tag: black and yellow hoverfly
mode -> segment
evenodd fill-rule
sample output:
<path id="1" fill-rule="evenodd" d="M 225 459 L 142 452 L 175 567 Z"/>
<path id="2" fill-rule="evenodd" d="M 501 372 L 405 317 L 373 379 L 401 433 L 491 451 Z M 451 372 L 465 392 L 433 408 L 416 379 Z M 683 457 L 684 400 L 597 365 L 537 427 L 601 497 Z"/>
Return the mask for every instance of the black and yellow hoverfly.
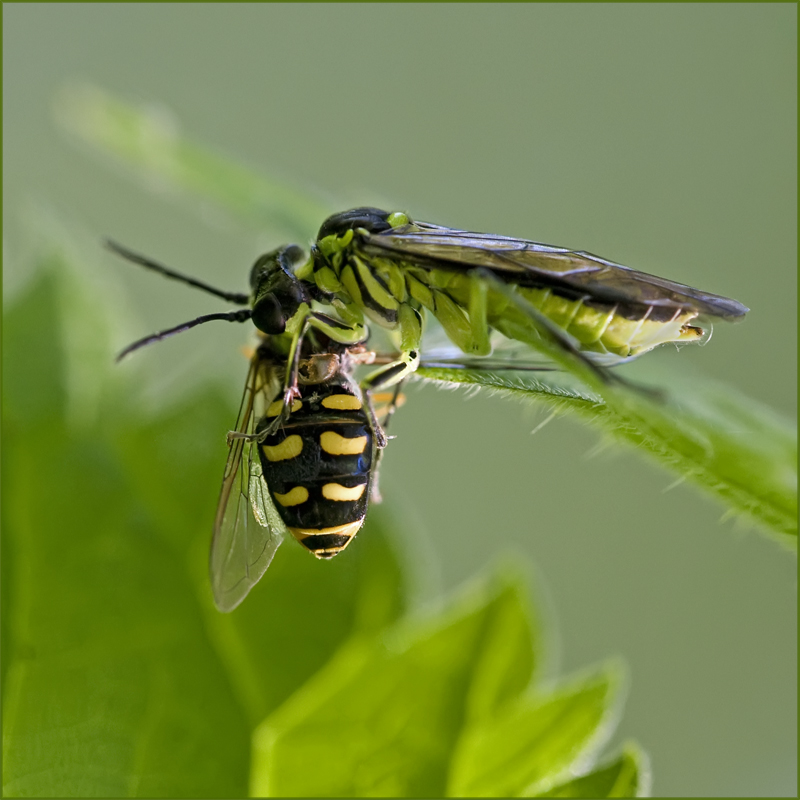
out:
<path id="1" fill-rule="evenodd" d="M 251 273 L 252 295 L 225 292 L 177 272 L 109 241 L 108 247 L 129 260 L 237 304 L 249 303 L 251 308 L 203 316 L 136 341 L 121 351 L 117 360 L 146 345 L 212 320 L 245 321 L 251 318 L 261 329 L 258 346 L 252 355 L 236 425 L 228 435 L 229 450 L 215 521 L 210 556 L 210 575 L 215 604 L 220 611 L 233 611 L 264 573 L 287 532 L 319 559 L 328 559 L 343 551 L 363 525 L 371 497 L 377 496 L 377 468 L 380 450 L 387 443 L 383 428 L 397 405 L 398 393 L 391 397 L 379 423 L 370 394 L 362 391 L 352 374 L 357 366 L 374 361 L 377 356 L 354 338 L 354 328 L 346 328 L 351 340 L 343 345 L 337 320 L 310 309 L 310 298 L 287 270 L 295 251 L 286 247 L 258 259 Z M 302 323 L 282 318 L 275 292 L 282 298 L 305 298 Z"/>
<path id="2" fill-rule="evenodd" d="M 328 560 L 342 551 L 352 540 L 364 522 L 377 479 L 377 420 L 352 375 L 355 366 L 373 356 L 366 348 L 308 345 L 317 336 L 313 333 L 306 337 L 297 373 L 297 391 L 285 416 L 282 388 L 287 367 L 285 354 L 275 349 L 273 338 L 265 335 L 252 357 L 236 427 L 229 435 L 229 450 L 216 517 L 210 555 L 210 571 L 214 600 L 220 611 L 230 611 L 238 605 L 264 573 L 284 536 L 289 533 L 316 557 Z"/>

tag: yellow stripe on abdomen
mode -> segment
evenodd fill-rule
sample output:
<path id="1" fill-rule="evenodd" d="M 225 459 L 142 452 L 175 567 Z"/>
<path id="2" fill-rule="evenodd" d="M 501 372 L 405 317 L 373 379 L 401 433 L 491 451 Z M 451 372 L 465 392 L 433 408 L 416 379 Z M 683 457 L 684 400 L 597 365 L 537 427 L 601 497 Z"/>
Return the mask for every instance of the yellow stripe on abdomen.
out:
<path id="1" fill-rule="evenodd" d="M 310 536 L 335 535 L 346 536 L 353 536 L 359 529 L 363 523 L 363 518 L 338 526 L 320 529 L 300 528 L 288 528 L 295 539 L 301 542 L 304 539 Z"/>
<path id="2" fill-rule="evenodd" d="M 302 452 L 303 446 L 303 439 L 298 435 L 290 435 L 282 442 L 276 445 L 262 445 L 262 449 L 266 457 L 270 462 L 274 462 L 292 459 L 297 457 Z"/>
<path id="3" fill-rule="evenodd" d="M 290 507 L 302 504 L 308 500 L 309 496 L 308 490 L 302 486 L 296 486 L 285 494 L 274 493 L 273 496 L 278 503 L 285 507 Z"/>
<path id="4" fill-rule="evenodd" d="M 362 407 L 362 402 L 358 397 L 348 394 L 333 394 L 322 399 L 321 404 L 324 408 L 336 410 L 360 410 Z"/>
<path id="5" fill-rule="evenodd" d="M 648 351 L 659 345 L 669 342 L 692 341 L 702 336 L 702 331 L 698 334 L 687 324 L 698 315 L 690 311 L 678 312 L 672 320 L 662 321 L 648 319 L 645 310 L 639 319 L 630 319 L 616 312 L 616 306 L 604 307 L 585 302 L 587 298 L 572 300 L 561 297 L 549 289 L 534 289 L 523 287 L 519 292 L 543 314 L 573 337 L 585 352 L 609 353 L 622 357 L 634 356 Z M 519 322 L 519 317 L 510 309 L 507 316 Z"/>
<path id="6" fill-rule="evenodd" d="M 265 415 L 268 417 L 277 417 L 282 411 L 284 404 L 283 399 L 279 399 L 270 404 Z M 293 413 L 299 410 L 302 406 L 302 401 L 295 399 L 292 403 L 290 409 L 290 413 Z"/>
<path id="7" fill-rule="evenodd" d="M 346 487 L 336 483 L 326 483 L 321 490 L 322 496 L 326 499 L 334 501 L 356 501 L 362 496 L 367 484 L 362 484 L 352 487 Z"/>
<path id="8" fill-rule="evenodd" d="M 336 555 L 348 546 L 363 523 L 363 516 L 357 520 L 338 526 L 320 529 L 298 528 L 288 528 L 295 539 L 302 544 L 319 559 L 327 560 Z"/>
<path id="9" fill-rule="evenodd" d="M 367 437 L 363 436 L 348 438 L 342 436 L 332 431 L 325 431 L 320 436 L 320 447 L 327 453 L 331 455 L 354 455 L 361 454 L 367 446 Z"/>

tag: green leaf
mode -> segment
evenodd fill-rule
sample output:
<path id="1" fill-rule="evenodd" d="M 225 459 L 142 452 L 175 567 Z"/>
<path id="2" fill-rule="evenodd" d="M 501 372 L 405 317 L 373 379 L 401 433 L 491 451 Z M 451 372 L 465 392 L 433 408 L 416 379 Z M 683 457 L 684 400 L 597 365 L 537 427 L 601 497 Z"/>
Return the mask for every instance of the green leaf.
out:
<path id="1" fill-rule="evenodd" d="M 290 544 L 278 552 L 273 567 L 242 608 L 227 616 L 213 610 L 207 574 L 207 548 L 225 455 L 224 436 L 237 412 L 212 389 L 199 390 L 191 400 L 150 417 L 143 409 L 138 386 L 126 370 L 114 367 L 103 312 L 112 306 L 78 275 L 57 248 L 39 266 L 38 279 L 4 316 L 3 398 L 5 411 L 2 589 L 3 593 L 3 777 L 6 796 L 242 796 L 248 784 L 251 726 L 298 688 L 353 632 L 373 633 L 401 614 L 405 599 L 399 567 L 377 515 L 364 529 L 344 560 L 320 563 Z"/>
<path id="2" fill-rule="evenodd" d="M 526 591 L 517 579 L 505 578 L 490 586 L 477 588 L 459 602 L 424 623 L 405 622 L 375 638 L 357 638 L 344 648 L 293 697 L 265 721 L 255 734 L 251 793 L 257 796 L 403 796 L 440 795 L 445 791 L 449 761 L 465 721 L 483 719 L 504 709 L 531 679 L 534 648 L 525 600 Z"/>
<path id="3" fill-rule="evenodd" d="M 97 430 L 66 426 L 66 378 L 51 395 L 30 396 L 35 409 L 13 404 L 16 415 L 8 417 L 4 454 L 4 539 L 3 580 L 11 583 L 4 614 L 6 677 L 3 696 L 4 794 L 19 796 L 121 796 L 136 795 L 211 796 L 242 793 L 247 770 L 246 743 L 249 730 L 220 664 L 209 643 L 182 558 L 159 536 L 153 513 L 138 502 L 112 449 Z M 8 318 L 11 342 L 18 338 L 14 321 L 37 318 L 41 328 L 30 333 L 26 348 L 4 363 L 4 388 L 12 398 L 54 379 L 34 376 L 47 362 L 49 348 L 57 359 L 62 347 L 57 316 L 42 316 L 37 300 L 55 295 L 54 283 L 46 277 Z"/>
<path id="4" fill-rule="evenodd" d="M 537 796 L 559 798 L 629 798 L 649 795 L 649 769 L 646 756 L 636 745 L 628 744 L 621 756 L 585 775 L 553 787 Z"/>
<path id="5" fill-rule="evenodd" d="M 453 760 L 447 795 L 456 797 L 505 796 L 535 796 L 542 787 L 547 788 L 598 749 L 610 732 L 617 703 L 618 668 L 608 668 L 545 692 L 532 693 L 518 701 L 499 716 L 475 723 L 465 730 Z"/>
<path id="6" fill-rule="evenodd" d="M 528 687 L 533 661 L 541 656 L 541 646 L 528 622 L 525 587 L 518 577 L 507 575 L 492 584 L 474 587 L 462 598 L 424 622 L 405 620 L 376 638 L 358 637 L 342 648 L 330 662 L 255 731 L 251 795 L 258 796 L 530 796 L 562 786 L 576 774 L 587 773 L 612 730 L 619 705 L 620 669 L 614 665 L 559 684 Z M 630 757 L 614 771 L 613 764 L 585 784 L 610 791 L 638 791 L 640 770 L 631 768 Z"/>
<path id="7" fill-rule="evenodd" d="M 674 375 L 661 378 L 671 388 L 657 395 L 622 386 L 594 386 L 592 391 L 565 382 L 561 376 L 535 377 L 439 368 L 419 370 L 419 377 L 434 381 L 490 388 L 508 396 L 544 402 L 557 412 L 572 412 L 621 441 L 634 445 L 685 480 L 693 481 L 737 512 L 776 535 L 785 546 L 796 547 L 797 527 L 797 429 L 761 405 L 727 387 L 707 381 L 689 380 Z"/>
<path id="8" fill-rule="evenodd" d="M 378 631 L 398 617 L 405 605 L 400 569 L 391 547 L 380 510 L 374 509 L 347 557 L 326 563 L 316 561 L 291 541 L 281 548 L 267 574 L 239 608 L 230 614 L 222 615 L 208 603 L 206 609 L 209 628 L 226 665 L 250 724 L 255 726 L 319 669 L 351 633 L 368 634 Z"/>
<path id="9" fill-rule="evenodd" d="M 203 198 L 250 226 L 262 231 L 265 227 L 302 242 L 311 238 L 321 223 L 333 210 L 326 204 L 281 182 L 259 175 L 257 171 L 243 166 L 187 139 L 180 134 L 177 121 L 169 111 L 159 107 L 130 105 L 95 87 L 77 86 L 63 92 L 58 101 L 56 111 L 61 124 L 71 133 L 98 150 L 110 154 L 123 164 L 134 169 L 137 177 L 146 181 L 146 185 L 178 189 L 191 198 Z"/>
<path id="10" fill-rule="evenodd" d="M 56 276 L 60 261 L 46 259 L 40 266 L 50 274 L 47 278 L 41 276 L 28 290 L 26 297 L 3 314 L 3 402 L 5 412 L 10 419 L 32 421 L 39 420 L 45 425 L 62 418 L 67 402 L 64 353 L 58 324 L 62 314 L 60 303 L 61 299 Z M 31 368 L 29 348 L 33 345 L 40 359 L 35 368 Z M 42 339 L 52 336 L 52 346 L 46 348 Z"/>

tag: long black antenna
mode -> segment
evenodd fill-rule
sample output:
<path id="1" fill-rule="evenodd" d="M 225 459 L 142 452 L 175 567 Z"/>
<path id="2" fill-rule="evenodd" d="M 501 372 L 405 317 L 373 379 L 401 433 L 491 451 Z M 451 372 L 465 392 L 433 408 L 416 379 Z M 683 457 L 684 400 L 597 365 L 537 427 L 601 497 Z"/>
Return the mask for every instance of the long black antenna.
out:
<path id="1" fill-rule="evenodd" d="M 105 242 L 106 247 L 127 260 L 159 273 L 169 278 L 177 280 L 207 292 L 237 305 L 248 305 L 250 299 L 248 294 L 227 292 L 215 288 L 203 282 L 170 269 L 163 265 L 147 257 L 130 250 L 107 238 Z"/>
<path id="2" fill-rule="evenodd" d="M 217 320 L 222 320 L 234 322 L 244 322 L 250 319 L 252 313 L 249 308 L 230 312 L 204 315 L 172 328 L 161 331 L 134 342 L 121 351 L 116 358 L 117 363 L 135 350 L 173 335 L 187 330 L 204 323 Z"/>

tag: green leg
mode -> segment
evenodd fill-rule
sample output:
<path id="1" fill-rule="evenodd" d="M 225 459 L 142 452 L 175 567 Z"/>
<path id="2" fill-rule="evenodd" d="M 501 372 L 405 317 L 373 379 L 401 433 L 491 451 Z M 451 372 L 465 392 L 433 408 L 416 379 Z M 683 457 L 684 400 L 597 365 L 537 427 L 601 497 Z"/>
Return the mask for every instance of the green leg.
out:
<path id="1" fill-rule="evenodd" d="M 370 415 L 376 435 L 377 444 L 379 449 L 385 448 L 388 440 L 382 427 L 376 417 L 370 393 L 377 389 L 398 386 L 418 368 L 420 360 L 420 348 L 422 333 L 422 318 L 420 312 L 407 303 L 402 303 L 398 311 L 398 329 L 400 334 L 401 348 L 399 358 L 370 373 L 361 383 L 361 388 L 366 398 Z"/>
<path id="2" fill-rule="evenodd" d="M 491 346 L 489 340 L 489 327 L 487 322 L 488 306 L 488 284 L 477 275 L 470 274 L 470 291 L 468 309 L 470 322 L 471 342 L 472 348 L 468 352 L 475 355 L 485 356 L 491 352 Z"/>
<path id="3" fill-rule="evenodd" d="M 563 330 L 526 299 L 517 294 L 513 287 L 500 280 L 488 270 L 482 269 L 476 271 L 479 277 L 521 311 L 529 318 L 542 338 L 539 348 L 546 355 L 558 363 L 578 366 L 583 373 L 587 382 L 598 387 L 613 385 L 622 385 L 661 400 L 662 396 L 660 392 L 634 384 L 592 360 L 576 346 L 572 338 Z"/>
<path id="4" fill-rule="evenodd" d="M 352 324 L 346 323 L 324 314 L 310 311 L 307 307 L 298 312 L 296 323 L 294 319 L 286 326 L 288 330 L 291 325 L 296 331 L 291 343 L 287 363 L 287 368 L 284 389 L 284 408 L 288 408 L 294 399 L 299 396 L 298 383 L 298 374 L 303 338 L 310 328 L 314 328 L 338 343 L 344 345 L 355 345 L 364 341 L 368 335 L 367 327 L 362 323 Z"/>
<path id="5" fill-rule="evenodd" d="M 577 362 L 596 379 L 606 383 L 612 383 L 616 378 L 609 370 L 595 363 L 577 348 L 570 336 L 531 303 L 516 292 L 513 287 L 500 280 L 488 270 L 478 270 L 479 277 L 510 302 L 529 318 L 542 338 L 542 348 L 546 355 L 553 357 L 556 362 L 572 361 Z"/>
<path id="6" fill-rule="evenodd" d="M 373 372 L 362 381 L 361 388 L 367 392 L 396 385 L 412 374 L 419 366 L 422 331 L 422 319 L 419 311 L 408 304 L 404 303 L 400 305 L 398 312 L 398 329 L 400 336 L 400 353 L 398 359 Z"/>
<path id="7" fill-rule="evenodd" d="M 434 314 L 453 343 L 466 354 L 477 356 L 487 356 L 491 351 L 487 318 L 488 286 L 475 272 L 468 277 L 469 285 L 466 309 L 451 298 L 446 291 L 432 287 L 432 298 Z"/>

